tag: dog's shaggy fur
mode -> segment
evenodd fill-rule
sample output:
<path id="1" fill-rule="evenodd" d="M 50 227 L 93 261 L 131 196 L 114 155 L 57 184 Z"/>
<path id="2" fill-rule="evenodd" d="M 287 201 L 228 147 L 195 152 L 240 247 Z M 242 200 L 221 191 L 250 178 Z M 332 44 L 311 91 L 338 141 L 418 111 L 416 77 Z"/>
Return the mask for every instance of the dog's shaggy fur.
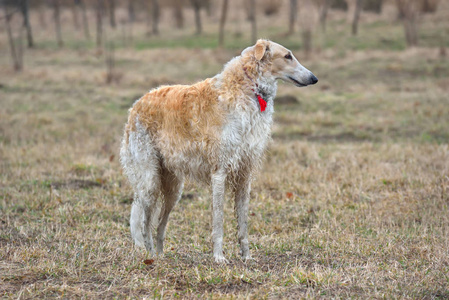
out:
<path id="1" fill-rule="evenodd" d="M 163 86 L 151 91 L 135 102 L 130 111 L 120 152 L 122 165 L 135 193 L 130 222 L 132 235 L 136 245 L 145 247 L 154 254 L 153 240 L 151 230 L 151 220 L 160 195 L 161 210 L 156 235 L 157 253 L 162 253 L 165 230 L 170 212 L 179 200 L 182 192 L 184 178 L 188 177 L 211 185 L 213 197 L 212 207 L 213 225 L 212 233 L 214 258 L 218 262 L 226 262 L 222 252 L 223 232 L 223 204 L 226 184 L 230 187 L 235 197 L 235 204 L 238 226 L 238 239 L 240 243 L 242 257 L 246 259 L 250 258 L 247 228 L 247 216 L 251 181 L 254 172 L 259 165 L 270 134 L 273 110 L 273 101 L 277 88 L 276 79 L 282 79 L 300 86 L 317 83 L 316 77 L 299 63 L 287 49 L 278 44 L 265 40 L 259 40 L 255 46 L 245 49 L 240 56 L 234 58 L 226 65 L 220 74 L 190 86 L 184 85 Z M 267 108 L 262 112 L 257 95 L 267 102 Z"/>

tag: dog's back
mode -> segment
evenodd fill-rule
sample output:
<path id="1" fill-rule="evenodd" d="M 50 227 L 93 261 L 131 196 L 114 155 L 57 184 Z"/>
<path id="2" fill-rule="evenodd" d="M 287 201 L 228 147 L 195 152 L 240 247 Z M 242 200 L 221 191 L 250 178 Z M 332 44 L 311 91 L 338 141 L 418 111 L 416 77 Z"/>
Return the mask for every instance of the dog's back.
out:
<path id="1" fill-rule="evenodd" d="M 212 86 L 214 79 L 208 79 L 190 86 L 184 85 L 164 86 L 151 91 L 138 100 L 130 110 L 128 122 L 125 129 L 125 136 L 122 147 L 122 157 L 136 155 L 135 151 L 139 151 L 142 156 L 147 149 L 143 148 L 133 151 L 127 151 L 146 138 L 151 144 L 152 148 L 166 168 L 171 170 L 179 176 L 189 176 L 203 181 L 207 179 L 204 173 L 213 165 L 217 163 L 221 131 L 225 117 L 225 112 L 218 100 L 217 90 Z M 124 165 L 126 171 L 128 166 Z"/>

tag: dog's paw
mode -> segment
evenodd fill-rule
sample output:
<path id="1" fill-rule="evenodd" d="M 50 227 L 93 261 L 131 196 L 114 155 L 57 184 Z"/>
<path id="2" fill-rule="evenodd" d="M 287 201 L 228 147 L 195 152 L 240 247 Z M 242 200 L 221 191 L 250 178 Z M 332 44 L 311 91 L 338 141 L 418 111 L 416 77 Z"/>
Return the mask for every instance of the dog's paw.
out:
<path id="1" fill-rule="evenodd" d="M 215 255 L 214 258 L 216 263 L 222 264 L 226 264 L 230 262 L 222 255 Z"/>
<path id="2" fill-rule="evenodd" d="M 247 262 L 254 261 L 254 258 L 249 254 L 246 255 L 241 257 L 241 259 L 244 260 L 242 261 L 246 263 Z"/>

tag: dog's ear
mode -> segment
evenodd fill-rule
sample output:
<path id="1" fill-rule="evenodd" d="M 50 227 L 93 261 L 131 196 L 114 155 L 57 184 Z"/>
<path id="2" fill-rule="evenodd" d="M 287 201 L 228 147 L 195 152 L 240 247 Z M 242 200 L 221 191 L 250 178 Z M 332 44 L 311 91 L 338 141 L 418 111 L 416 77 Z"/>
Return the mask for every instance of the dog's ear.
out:
<path id="1" fill-rule="evenodd" d="M 269 51 L 269 46 L 267 42 L 263 40 L 258 40 L 255 46 L 254 45 L 255 50 L 254 51 L 256 60 L 261 61 L 267 51 Z"/>

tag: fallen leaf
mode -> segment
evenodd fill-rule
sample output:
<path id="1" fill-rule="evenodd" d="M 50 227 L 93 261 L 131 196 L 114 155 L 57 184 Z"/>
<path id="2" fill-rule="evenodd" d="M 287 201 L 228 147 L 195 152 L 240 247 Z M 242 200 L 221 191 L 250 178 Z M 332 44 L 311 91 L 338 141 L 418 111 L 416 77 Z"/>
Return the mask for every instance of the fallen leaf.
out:
<path id="1" fill-rule="evenodd" d="M 287 191 L 286 196 L 288 199 L 292 199 L 293 197 L 293 193 L 292 192 L 288 192 Z"/>
<path id="2" fill-rule="evenodd" d="M 110 154 L 109 161 L 110 162 L 112 162 L 114 160 L 115 156 L 113 153 L 111 156 Z"/>

